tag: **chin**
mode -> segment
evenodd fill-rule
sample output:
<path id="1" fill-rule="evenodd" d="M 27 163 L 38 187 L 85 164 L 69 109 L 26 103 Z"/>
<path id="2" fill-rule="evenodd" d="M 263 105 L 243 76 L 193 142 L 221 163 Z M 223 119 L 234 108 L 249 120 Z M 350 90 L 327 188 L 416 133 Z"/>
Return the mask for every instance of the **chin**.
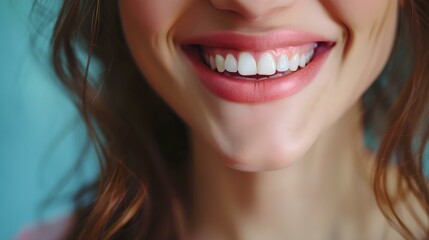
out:
<path id="1" fill-rule="evenodd" d="M 273 144 L 264 148 L 262 147 L 257 148 L 251 147 L 230 148 L 232 151 L 224 150 L 219 152 L 220 160 L 223 164 L 232 169 L 245 172 L 257 172 L 281 170 L 289 167 L 295 163 L 300 161 L 310 148 L 309 144 L 287 144 L 283 143 L 276 146 Z"/>

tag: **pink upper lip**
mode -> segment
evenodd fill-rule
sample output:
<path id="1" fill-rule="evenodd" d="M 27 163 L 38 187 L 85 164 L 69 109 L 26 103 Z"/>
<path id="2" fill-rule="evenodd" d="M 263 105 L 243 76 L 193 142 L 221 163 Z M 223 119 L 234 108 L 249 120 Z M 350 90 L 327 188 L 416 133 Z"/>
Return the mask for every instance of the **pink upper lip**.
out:
<path id="1" fill-rule="evenodd" d="M 320 35 L 303 31 L 295 30 L 280 30 L 261 34 L 245 34 L 233 32 L 216 32 L 189 38 L 182 42 L 182 45 L 200 45 L 210 47 L 224 48 L 240 50 L 245 50 L 260 51 L 285 47 L 290 46 L 297 46 L 308 43 L 319 42 L 334 42 Z"/>

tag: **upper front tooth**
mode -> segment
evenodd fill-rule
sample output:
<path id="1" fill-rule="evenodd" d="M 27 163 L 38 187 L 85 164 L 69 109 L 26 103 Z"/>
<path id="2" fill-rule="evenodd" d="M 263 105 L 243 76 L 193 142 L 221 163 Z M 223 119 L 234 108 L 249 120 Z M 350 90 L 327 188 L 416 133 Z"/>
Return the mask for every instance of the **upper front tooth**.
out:
<path id="1" fill-rule="evenodd" d="M 237 72 L 238 68 L 237 64 L 237 60 L 235 58 L 232 54 L 228 54 L 226 57 L 225 62 L 225 69 L 229 72 Z"/>
<path id="2" fill-rule="evenodd" d="M 220 72 L 224 72 L 225 70 L 225 60 L 222 55 L 216 54 L 215 59 L 216 67 L 219 73 Z"/>
<path id="3" fill-rule="evenodd" d="M 303 68 L 306 66 L 306 59 L 305 55 L 301 55 L 300 59 L 299 60 L 299 65 L 302 69 Z"/>
<path id="4" fill-rule="evenodd" d="M 290 63 L 290 70 L 292 71 L 296 71 L 298 69 L 300 58 L 298 54 L 297 53 L 291 58 Z"/>
<path id="5" fill-rule="evenodd" d="M 256 62 L 254 58 L 250 53 L 246 52 L 242 52 L 239 56 L 238 67 L 238 71 L 240 74 L 241 75 L 245 76 L 256 75 L 257 73 L 257 69 Z"/>
<path id="6" fill-rule="evenodd" d="M 276 67 L 277 71 L 282 72 L 288 71 L 289 69 L 289 62 L 288 58 L 286 54 L 282 54 L 277 60 L 276 63 Z"/>
<path id="7" fill-rule="evenodd" d="M 258 74 L 261 75 L 273 75 L 276 71 L 276 65 L 275 61 L 271 53 L 265 52 L 267 53 L 262 54 L 259 59 L 258 62 Z"/>

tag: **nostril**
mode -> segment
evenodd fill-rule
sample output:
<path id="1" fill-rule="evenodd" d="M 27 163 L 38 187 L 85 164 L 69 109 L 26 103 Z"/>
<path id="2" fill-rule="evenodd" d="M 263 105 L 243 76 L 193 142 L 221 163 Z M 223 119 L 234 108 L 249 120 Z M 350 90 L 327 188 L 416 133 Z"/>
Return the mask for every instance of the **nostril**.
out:
<path id="1" fill-rule="evenodd" d="M 279 0 L 258 0 L 254 1 L 244 0 L 211 0 L 212 5 L 217 9 L 231 12 L 240 16 L 248 21 L 256 21 L 265 17 L 289 5 L 295 0 L 277 1 Z"/>

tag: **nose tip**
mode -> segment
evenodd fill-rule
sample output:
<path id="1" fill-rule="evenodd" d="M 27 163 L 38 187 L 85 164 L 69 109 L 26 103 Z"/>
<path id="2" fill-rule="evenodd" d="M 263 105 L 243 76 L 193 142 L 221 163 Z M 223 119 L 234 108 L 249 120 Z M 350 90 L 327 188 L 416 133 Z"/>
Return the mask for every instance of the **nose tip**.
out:
<path id="1" fill-rule="evenodd" d="M 210 0 L 213 6 L 218 9 L 223 10 L 234 12 L 240 15 L 244 18 L 249 21 L 255 21 L 267 16 L 276 11 L 280 9 L 291 5 L 295 0 Z"/>

